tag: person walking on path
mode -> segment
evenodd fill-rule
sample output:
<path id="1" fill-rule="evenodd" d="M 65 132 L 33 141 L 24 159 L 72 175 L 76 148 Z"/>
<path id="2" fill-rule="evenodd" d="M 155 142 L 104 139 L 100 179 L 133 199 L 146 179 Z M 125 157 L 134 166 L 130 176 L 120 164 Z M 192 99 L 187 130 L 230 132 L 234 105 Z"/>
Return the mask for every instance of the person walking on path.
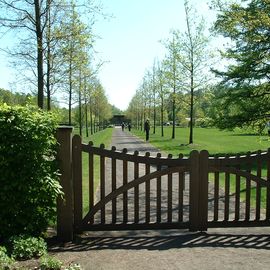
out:
<path id="1" fill-rule="evenodd" d="M 146 134 L 146 141 L 150 140 L 149 139 L 150 124 L 149 119 L 147 119 L 144 124 L 144 130 Z"/>
<path id="2" fill-rule="evenodd" d="M 125 125 L 123 121 L 121 127 L 122 127 L 122 131 L 124 131 Z"/>
<path id="3" fill-rule="evenodd" d="M 129 122 L 128 127 L 129 133 L 131 130 L 131 122 L 130 124 Z"/>

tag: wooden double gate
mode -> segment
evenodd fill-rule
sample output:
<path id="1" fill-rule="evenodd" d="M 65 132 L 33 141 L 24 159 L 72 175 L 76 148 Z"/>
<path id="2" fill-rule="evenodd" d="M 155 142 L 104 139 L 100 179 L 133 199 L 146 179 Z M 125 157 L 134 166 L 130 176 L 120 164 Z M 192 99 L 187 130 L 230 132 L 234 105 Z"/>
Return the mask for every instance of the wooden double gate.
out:
<path id="1" fill-rule="evenodd" d="M 137 151 L 129 154 L 125 148 L 121 153 L 113 147 L 109 150 L 104 149 L 104 145 L 95 148 L 91 143 L 87 144 L 82 143 L 79 136 L 75 135 L 71 141 L 71 131 L 68 127 L 58 130 L 58 140 L 61 145 L 58 156 L 62 170 L 61 183 L 65 192 L 65 201 L 59 199 L 58 206 L 58 236 L 65 240 L 71 240 L 74 233 L 79 233 L 83 231 L 100 230 L 166 229 L 188 229 L 192 231 L 204 231 L 211 227 L 270 226 L 270 150 L 241 156 L 210 157 L 207 151 L 192 151 L 188 158 L 181 156 L 174 158 L 170 155 L 165 158 L 158 154 L 153 158 L 148 152 L 142 157 Z M 87 171 L 83 173 L 82 162 L 89 164 Z M 99 166 L 95 170 L 94 165 L 95 159 Z M 87 188 L 88 192 L 82 191 Z"/>

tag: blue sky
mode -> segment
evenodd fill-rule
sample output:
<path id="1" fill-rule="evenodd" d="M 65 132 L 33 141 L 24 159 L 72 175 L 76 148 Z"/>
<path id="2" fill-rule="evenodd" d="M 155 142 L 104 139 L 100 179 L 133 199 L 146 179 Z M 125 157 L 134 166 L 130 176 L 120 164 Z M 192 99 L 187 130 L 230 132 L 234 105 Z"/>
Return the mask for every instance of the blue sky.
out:
<path id="1" fill-rule="evenodd" d="M 102 38 L 96 42 L 96 48 L 99 52 L 100 57 L 109 61 L 102 69 L 100 74 L 100 78 L 104 86 L 110 102 L 121 109 L 126 109 L 131 99 L 139 85 L 146 70 L 152 66 L 155 58 L 162 59 L 165 53 L 164 47 L 159 41 L 168 38 L 171 29 L 185 29 L 184 0 L 134 0 L 130 1 L 122 0 L 108 0 L 103 2 L 105 11 L 114 14 L 114 18 L 109 21 L 100 22 L 96 24 L 96 31 Z M 208 8 L 206 0 L 194 0 L 190 2 L 199 10 L 201 14 L 209 14 Z"/>
<path id="2" fill-rule="evenodd" d="M 123 110 L 126 109 L 131 99 L 139 85 L 146 70 L 152 66 L 155 58 L 160 59 L 164 57 L 165 51 L 164 46 L 158 41 L 167 39 L 171 29 L 185 29 L 184 0 L 103 0 L 103 11 L 109 14 L 113 14 L 113 18 L 106 20 L 101 19 L 95 24 L 94 29 L 95 34 L 101 37 L 95 43 L 95 49 L 98 53 L 97 57 L 106 62 L 100 70 L 99 77 L 104 87 L 110 103 Z M 1 78 L 0 87 L 10 89 L 10 83 L 13 79 L 13 72 L 8 66 L 7 60 L 0 54 L 1 65 L 0 70 Z M 207 6 L 207 0 L 189 0 L 198 9 L 198 16 L 204 15 L 212 18 Z M 1 43 L 5 41 L 2 38 Z M 17 91 L 20 91 L 17 85 Z"/>

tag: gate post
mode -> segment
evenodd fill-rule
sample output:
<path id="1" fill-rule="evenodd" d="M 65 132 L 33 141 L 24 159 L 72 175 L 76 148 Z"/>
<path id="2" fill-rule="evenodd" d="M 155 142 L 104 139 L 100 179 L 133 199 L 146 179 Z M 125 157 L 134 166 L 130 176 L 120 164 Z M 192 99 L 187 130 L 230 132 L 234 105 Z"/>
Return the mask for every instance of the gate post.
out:
<path id="1" fill-rule="evenodd" d="M 193 150 L 190 154 L 190 189 L 190 201 L 189 206 L 190 204 L 189 215 L 190 226 L 189 230 L 192 231 L 198 231 L 199 229 L 200 224 L 199 211 L 199 152 L 195 150 Z"/>
<path id="2" fill-rule="evenodd" d="M 199 230 L 201 231 L 205 231 L 207 230 L 208 212 L 208 176 L 209 170 L 208 166 L 209 154 L 207 150 L 203 150 L 200 152 L 199 161 L 199 215 L 200 221 Z"/>
<path id="3" fill-rule="evenodd" d="M 72 162 L 71 139 L 71 135 L 73 128 L 69 126 L 62 126 L 57 129 L 56 137 L 59 144 L 58 152 L 57 157 L 59 163 L 60 173 L 60 183 L 62 187 L 64 194 L 64 199 L 60 198 L 57 199 L 57 237 L 62 241 L 67 242 L 73 240 L 73 198 L 72 175 Z"/>

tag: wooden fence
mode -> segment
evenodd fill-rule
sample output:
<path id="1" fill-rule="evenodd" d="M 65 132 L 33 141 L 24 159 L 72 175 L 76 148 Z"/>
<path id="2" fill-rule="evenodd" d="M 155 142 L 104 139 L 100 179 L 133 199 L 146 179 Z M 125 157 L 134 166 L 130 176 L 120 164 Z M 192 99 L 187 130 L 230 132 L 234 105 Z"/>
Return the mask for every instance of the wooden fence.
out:
<path id="1" fill-rule="evenodd" d="M 159 154 L 155 157 L 151 157 L 149 152 L 141 157 L 138 152 L 128 153 L 124 148 L 122 152 L 116 151 L 115 146 L 110 150 L 106 150 L 103 145 L 95 147 L 91 144 L 83 144 L 80 137 L 76 134 L 71 140 L 71 129 L 63 128 L 58 131 L 58 139 L 60 146 L 58 158 L 60 162 L 62 175 L 61 181 L 65 194 L 65 201 L 58 200 L 58 237 L 65 241 L 72 240 L 74 234 L 86 230 L 121 230 L 144 229 L 188 229 L 192 231 L 204 231 L 211 227 L 252 226 L 270 226 L 270 151 L 253 153 L 242 156 L 210 157 L 207 151 L 192 151 L 189 158 L 181 156 L 174 158 L 170 155 L 165 158 Z M 88 165 L 87 179 L 83 179 L 82 169 L 82 155 L 87 155 Z M 99 182 L 95 184 L 94 163 L 95 158 L 99 161 L 98 178 Z M 87 185 L 88 193 L 86 197 L 82 191 Z M 88 201 L 86 206 L 83 200 Z M 98 187 L 95 193 L 95 185 Z"/>

